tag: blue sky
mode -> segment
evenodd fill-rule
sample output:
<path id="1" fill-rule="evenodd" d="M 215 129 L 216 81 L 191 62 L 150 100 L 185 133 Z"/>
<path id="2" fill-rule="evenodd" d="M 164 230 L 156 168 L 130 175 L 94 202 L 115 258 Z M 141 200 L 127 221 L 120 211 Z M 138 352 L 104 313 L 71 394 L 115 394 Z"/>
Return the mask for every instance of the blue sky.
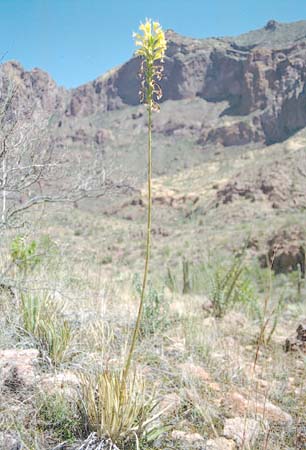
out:
<path id="1" fill-rule="evenodd" d="M 0 56 L 4 54 L 4 60 L 14 59 L 20 61 L 26 69 L 39 67 L 49 72 L 58 84 L 68 87 L 74 87 L 93 79 L 130 58 L 134 50 L 132 32 L 137 30 L 139 22 L 149 17 L 159 21 L 165 29 L 170 28 L 184 35 L 195 37 L 234 35 L 261 27 L 270 19 L 286 22 L 306 19 L 306 0 L 145 0 L 0 0 Z"/>

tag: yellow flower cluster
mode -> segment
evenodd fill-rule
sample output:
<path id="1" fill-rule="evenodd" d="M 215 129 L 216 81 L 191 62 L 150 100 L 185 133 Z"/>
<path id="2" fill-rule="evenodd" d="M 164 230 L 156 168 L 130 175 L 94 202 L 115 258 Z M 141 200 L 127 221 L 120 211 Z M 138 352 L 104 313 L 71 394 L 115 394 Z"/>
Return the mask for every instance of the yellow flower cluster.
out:
<path id="1" fill-rule="evenodd" d="M 165 35 L 159 23 L 157 22 L 151 21 L 151 19 L 146 19 L 145 24 L 141 23 L 139 30 L 143 33 L 133 33 L 133 38 L 134 36 L 136 46 L 141 47 L 136 51 L 136 55 L 143 56 L 147 61 L 152 63 L 158 60 L 163 60 L 165 54 L 166 46 L 166 42 Z"/>

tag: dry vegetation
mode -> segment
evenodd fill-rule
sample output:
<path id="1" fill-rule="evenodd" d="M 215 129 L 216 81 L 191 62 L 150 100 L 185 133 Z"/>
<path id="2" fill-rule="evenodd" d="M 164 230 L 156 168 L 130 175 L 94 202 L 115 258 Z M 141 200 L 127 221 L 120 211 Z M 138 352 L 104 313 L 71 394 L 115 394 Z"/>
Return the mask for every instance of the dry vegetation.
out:
<path id="1" fill-rule="evenodd" d="M 305 356 L 300 352 L 285 353 L 283 347 L 286 339 L 295 329 L 305 315 L 305 285 L 298 294 L 298 274 L 272 276 L 272 291 L 269 291 L 270 275 L 268 269 L 260 269 L 256 260 L 249 257 L 242 261 L 242 270 L 234 297 L 228 298 L 217 283 L 230 269 L 234 274 L 233 258 L 228 254 L 228 261 L 202 252 L 202 264 L 188 260 L 189 293 L 182 294 L 186 282 L 181 259 L 169 270 L 154 270 L 150 288 L 147 295 L 140 340 L 134 362 L 138 383 L 145 383 L 146 388 L 132 388 L 128 405 L 132 408 L 148 408 L 155 418 L 138 444 L 142 449 L 203 448 L 228 448 L 271 449 L 302 449 L 305 442 Z M 14 286 L 14 296 L 3 289 L 1 307 L 1 436 L 11 434 L 27 449 L 79 448 L 83 439 L 98 428 L 94 424 L 102 420 L 85 408 L 99 407 L 99 403 L 92 404 L 94 380 L 102 371 L 120 371 L 136 314 L 139 291 L 135 267 L 109 272 L 105 269 L 105 262 L 97 261 L 89 248 L 85 255 L 78 235 L 69 252 L 65 242 L 53 239 L 37 242 L 37 253 L 44 255 L 26 273 L 14 264 L 10 275 Z M 257 420 L 256 439 L 241 443 L 236 436 L 236 443 L 217 440 L 227 433 L 224 429 L 227 419 L 236 418 Z M 264 303 L 268 294 L 268 305 L 265 317 L 269 319 L 264 338 L 257 342 L 264 322 Z M 135 436 L 133 432 L 123 448 L 135 448 Z M 221 314 L 217 314 L 210 301 L 220 302 L 224 307 Z M 100 381 L 102 412 L 104 379 Z M 2 259 L 8 261 L 12 256 L 7 252 Z M 84 255 L 82 262 L 76 254 Z M 55 447 L 64 441 L 66 446 Z M 68 224 L 67 233 L 72 234 Z M 114 225 L 113 236 L 117 233 Z"/>
<path id="2" fill-rule="evenodd" d="M 131 379 L 127 405 L 129 409 L 121 430 L 129 429 L 128 438 L 119 448 L 164 449 L 208 448 L 271 449 L 302 449 L 305 444 L 305 355 L 301 350 L 285 353 L 285 341 L 305 318 L 305 281 L 300 279 L 298 271 L 277 275 L 259 266 L 258 255 L 265 252 L 268 238 L 282 228 L 296 238 L 295 229 L 300 230 L 303 244 L 303 207 L 294 209 L 285 202 L 276 210 L 265 197 L 253 201 L 239 196 L 231 202 L 215 207 L 217 185 L 221 187 L 238 172 L 255 166 L 252 151 L 215 158 L 199 167 L 167 177 L 156 178 L 154 182 L 153 248 L 150 283 L 147 293 L 140 338 L 133 365 L 137 378 Z M 31 226 L 22 239 L 16 239 L 15 230 L 3 234 L 2 246 L 3 288 L 1 292 L 0 365 L 1 382 L 0 449 L 14 448 L 8 439 L 21 443 L 21 448 L 32 450 L 98 448 L 100 424 L 110 430 L 115 426 L 110 415 L 102 416 L 106 384 L 115 383 L 111 389 L 115 397 L 109 400 L 109 408 L 115 411 L 118 404 L 118 378 L 107 379 L 108 372 L 120 375 L 136 315 L 144 250 L 143 237 L 146 197 L 131 195 L 115 198 L 116 212 L 98 202 L 89 209 L 80 204 L 78 208 L 52 207 L 42 217 L 40 210 L 31 214 Z M 257 151 L 256 164 L 257 169 L 282 154 L 284 167 L 290 157 L 277 146 Z M 293 149 L 300 158 L 302 167 L 304 149 Z M 142 422 L 143 430 L 136 429 Z"/>

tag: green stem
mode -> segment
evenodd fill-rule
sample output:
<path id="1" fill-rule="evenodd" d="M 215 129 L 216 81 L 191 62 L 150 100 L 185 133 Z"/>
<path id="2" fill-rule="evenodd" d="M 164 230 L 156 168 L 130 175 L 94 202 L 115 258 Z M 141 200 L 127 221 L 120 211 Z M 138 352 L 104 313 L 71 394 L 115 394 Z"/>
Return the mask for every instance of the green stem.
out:
<path id="1" fill-rule="evenodd" d="M 144 303 L 146 285 L 147 283 L 149 263 L 150 256 L 151 234 L 152 199 L 152 94 L 150 93 L 148 100 L 148 177 L 147 181 L 148 197 L 147 224 L 146 251 L 143 279 L 142 287 L 139 306 L 136 323 L 133 332 L 131 344 L 125 366 L 123 371 L 121 385 L 121 399 L 126 382 L 132 359 L 139 332 Z"/>

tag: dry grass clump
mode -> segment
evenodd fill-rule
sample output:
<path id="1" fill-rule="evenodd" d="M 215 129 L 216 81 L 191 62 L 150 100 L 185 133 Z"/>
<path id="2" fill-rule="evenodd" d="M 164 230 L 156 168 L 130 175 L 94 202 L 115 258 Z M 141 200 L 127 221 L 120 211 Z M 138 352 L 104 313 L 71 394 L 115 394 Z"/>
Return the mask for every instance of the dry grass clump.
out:
<path id="1" fill-rule="evenodd" d="M 81 372 L 79 376 L 80 381 L 78 393 L 78 407 L 80 411 L 85 430 L 89 433 L 95 432 L 98 437 L 109 439 L 118 445 L 125 444 L 133 439 L 148 438 L 150 434 L 153 430 L 148 428 L 154 418 L 153 413 L 156 403 L 154 400 L 154 395 L 148 395 L 145 382 L 135 375 L 128 378 L 122 389 L 122 373 L 113 371 L 103 371 L 96 373 Z"/>

